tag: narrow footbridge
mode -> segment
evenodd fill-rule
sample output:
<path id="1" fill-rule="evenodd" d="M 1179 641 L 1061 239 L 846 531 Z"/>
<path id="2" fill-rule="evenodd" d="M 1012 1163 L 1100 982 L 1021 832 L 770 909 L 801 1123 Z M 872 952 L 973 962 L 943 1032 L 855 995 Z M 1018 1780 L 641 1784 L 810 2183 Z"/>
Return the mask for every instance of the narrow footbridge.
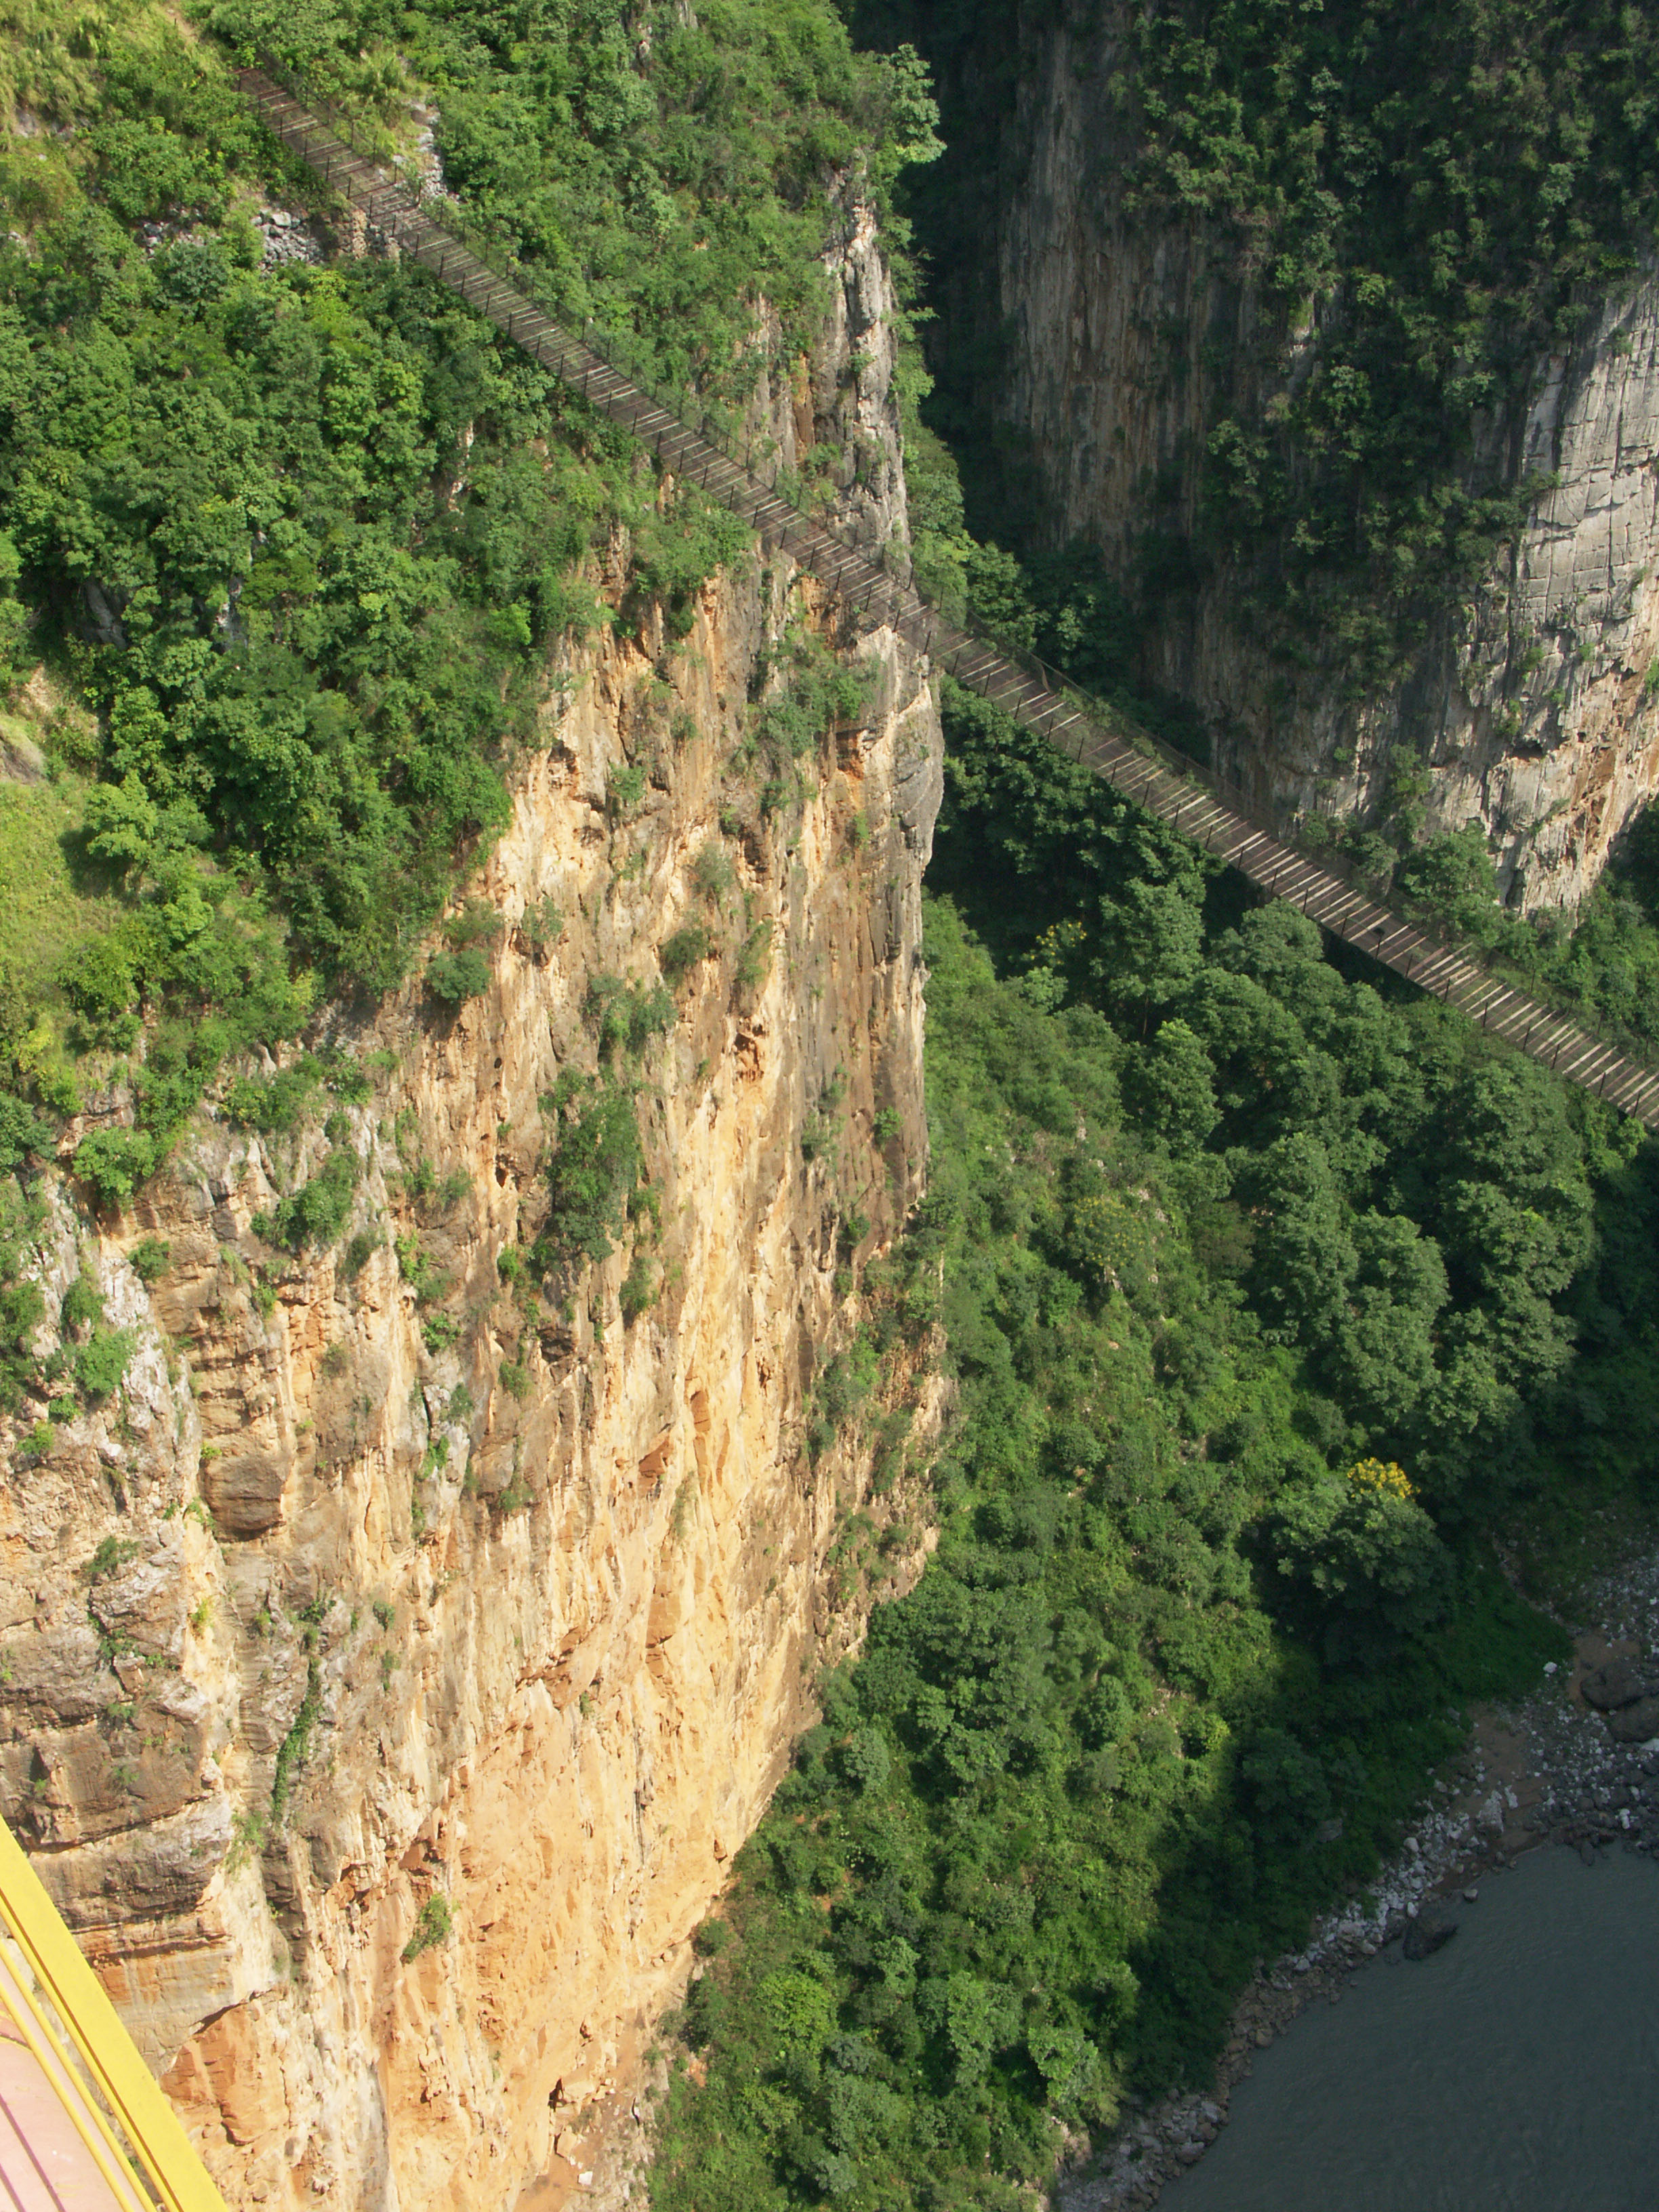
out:
<path id="1" fill-rule="evenodd" d="M 375 231 L 453 289 L 594 407 L 650 447 L 675 478 L 699 485 L 839 596 L 866 628 L 891 627 L 963 685 L 990 700 L 1075 762 L 1331 932 L 1470 1016 L 1490 1031 L 1659 1131 L 1659 1073 L 1595 1033 L 1580 1013 L 1566 1012 L 1510 979 L 1477 950 L 1460 946 L 1405 918 L 1339 860 L 1301 848 L 1244 794 L 1198 768 L 1040 662 L 957 628 L 881 559 L 802 510 L 774 460 L 727 432 L 684 393 L 661 390 L 628 362 L 618 339 L 589 323 L 577 337 L 553 320 L 523 287 L 534 278 L 521 270 L 510 279 L 458 233 L 459 214 L 440 203 L 424 204 L 345 136 L 349 125 L 322 117 L 259 70 L 241 72 L 241 88 L 275 135 Z"/>

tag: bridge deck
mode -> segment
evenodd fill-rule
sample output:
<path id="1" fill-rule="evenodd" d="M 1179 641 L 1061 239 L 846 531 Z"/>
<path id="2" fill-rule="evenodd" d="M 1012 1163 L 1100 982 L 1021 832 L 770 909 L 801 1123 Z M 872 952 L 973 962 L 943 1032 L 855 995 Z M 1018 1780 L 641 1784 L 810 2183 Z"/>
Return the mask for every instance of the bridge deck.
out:
<path id="1" fill-rule="evenodd" d="M 847 600 L 866 626 L 891 626 L 965 686 L 980 693 L 1110 785 L 1338 936 L 1460 1009 L 1515 1046 L 1659 1130 L 1659 1074 L 1498 973 L 1478 953 L 1443 942 L 1393 909 L 1339 865 L 1296 847 L 1243 796 L 1138 733 L 1126 734 L 1113 713 L 1037 663 L 1025 665 L 988 641 L 954 627 L 909 584 L 892 575 L 878 557 L 793 507 L 750 450 L 733 453 L 721 430 L 678 395 L 652 394 L 588 342 L 568 332 L 304 105 L 258 70 L 243 71 L 242 88 L 276 137 L 400 250 L 454 289 L 599 410 L 649 444 L 675 477 L 697 483 Z"/>

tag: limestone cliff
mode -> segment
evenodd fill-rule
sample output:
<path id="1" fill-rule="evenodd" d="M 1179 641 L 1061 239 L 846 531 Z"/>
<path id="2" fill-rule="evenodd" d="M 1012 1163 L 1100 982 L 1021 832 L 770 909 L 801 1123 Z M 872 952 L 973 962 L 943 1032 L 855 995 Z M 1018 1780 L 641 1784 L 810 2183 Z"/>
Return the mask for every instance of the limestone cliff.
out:
<path id="1" fill-rule="evenodd" d="M 1242 579 L 1224 562 L 1178 598 L 1146 604 L 1146 679 L 1193 702 L 1212 736 L 1217 768 L 1280 811 L 1370 815 L 1401 762 L 1423 766 L 1429 830 L 1486 825 L 1509 899 L 1519 908 L 1573 902 L 1595 880 L 1614 839 L 1659 781 L 1659 707 L 1645 686 L 1659 638 L 1659 276 L 1652 265 L 1626 292 L 1601 301 L 1568 350 L 1536 361 L 1524 421 L 1490 423 L 1484 434 L 1501 480 L 1553 477 L 1516 545 L 1468 605 L 1448 607 L 1400 686 L 1357 703 L 1345 698 L 1340 669 L 1294 672 L 1239 620 Z M 1125 62 L 1123 8 L 1030 11 L 994 246 L 996 306 L 1008 339 L 997 409 L 1029 449 L 1042 488 L 1037 507 L 1054 542 L 1091 538 L 1121 574 L 1133 574 L 1136 539 L 1160 514 L 1177 537 L 1194 525 L 1194 456 L 1221 416 L 1267 403 L 1282 383 L 1307 373 L 1315 332 L 1286 331 L 1233 245 L 1121 206 L 1129 143 L 1109 81 Z"/>
<path id="2" fill-rule="evenodd" d="M 939 727 L 926 675 L 894 636 L 840 637 L 810 582 L 756 556 L 714 580 L 678 641 L 655 618 L 550 670 L 541 743 L 516 774 L 510 825 L 465 890 L 495 910 L 489 989 L 447 1013 L 416 984 L 367 1017 L 335 1008 L 313 1038 L 337 1083 L 284 1134 L 209 1114 L 131 1217 L 94 1221 L 66 1182 L 47 1178 L 40 1264 L 50 1316 L 79 1274 L 134 1347 L 120 1389 L 26 1453 L 12 1424 L 0 1493 L 0 1798 L 234 2205 L 509 2207 L 627 2062 L 631 2038 L 684 1972 L 689 1940 L 786 1761 L 819 1656 L 859 1636 L 871 1586 L 830 1549 L 872 1486 L 872 1453 L 854 1428 L 805 1437 L 816 1377 L 857 1328 L 864 1264 L 892 1238 L 924 1173 L 919 886 L 939 791 Z M 835 315 L 773 418 L 781 443 L 845 444 L 839 493 L 883 538 L 904 529 L 884 269 L 867 222 L 854 214 L 830 259 Z M 632 1091 L 647 1190 L 611 1254 L 538 1298 L 514 1266 L 548 1218 L 547 1155 L 586 1101 Z M 870 670 L 867 706 L 805 761 L 799 799 L 768 812 L 733 757 L 799 623 Z M 338 1240 L 292 1255 L 275 1241 L 281 1202 L 347 1155 L 352 1212 Z M 674 1006 L 665 1034 L 603 1046 L 604 1008 L 665 981 Z M 887 1469 L 874 1516 L 894 1520 L 905 1492 Z M 926 1396 L 913 1375 L 888 1373 L 892 1405 Z M 883 1571 L 902 1581 L 920 1555 L 907 1536 Z"/>

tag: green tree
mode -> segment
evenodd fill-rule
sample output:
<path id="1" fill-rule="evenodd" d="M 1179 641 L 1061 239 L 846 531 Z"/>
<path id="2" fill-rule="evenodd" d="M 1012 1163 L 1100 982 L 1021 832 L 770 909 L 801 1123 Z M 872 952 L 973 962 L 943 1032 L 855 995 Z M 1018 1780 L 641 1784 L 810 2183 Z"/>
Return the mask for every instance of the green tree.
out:
<path id="1" fill-rule="evenodd" d="M 1182 1018 L 1175 1016 L 1163 1023 L 1148 1046 L 1127 1065 L 1124 1080 L 1125 1098 L 1149 1133 L 1162 1139 L 1176 1157 L 1187 1157 L 1201 1151 L 1220 1118 L 1209 1053 L 1194 1030 Z"/>
<path id="2" fill-rule="evenodd" d="M 1176 997 L 1194 979 L 1201 965 L 1203 931 L 1201 910 L 1183 884 L 1145 879 L 1128 884 L 1121 896 L 1103 899 L 1099 951 L 1093 970 L 1109 1004 L 1120 1007 L 1163 1006 Z"/>
<path id="3" fill-rule="evenodd" d="M 1238 1188 L 1257 1218 L 1253 1286 L 1262 1311 L 1291 1339 L 1315 1346 L 1328 1341 L 1343 1325 L 1349 1288 L 1359 1263 L 1347 1208 L 1322 1141 L 1304 1130 L 1276 1139 L 1249 1164 Z"/>
<path id="4" fill-rule="evenodd" d="M 1400 1639 L 1425 1633 L 1446 1615 L 1455 1584 L 1451 1556 L 1397 1468 L 1382 1470 L 1372 1461 L 1362 1463 L 1346 1478 L 1332 1478 L 1288 1490 L 1280 1502 L 1276 1525 L 1277 1561 L 1280 1572 L 1313 1594 L 1328 1608 L 1323 1625 L 1326 1645 L 1335 1655 L 1370 1659 L 1384 1654 Z"/>

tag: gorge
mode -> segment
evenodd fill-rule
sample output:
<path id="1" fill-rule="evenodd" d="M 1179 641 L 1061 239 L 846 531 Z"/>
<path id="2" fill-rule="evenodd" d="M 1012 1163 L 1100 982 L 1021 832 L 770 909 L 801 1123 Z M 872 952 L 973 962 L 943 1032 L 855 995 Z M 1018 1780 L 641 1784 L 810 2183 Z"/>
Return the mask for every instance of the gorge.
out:
<path id="1" fill-rule="evenodd" d="M 861 543 L 1127 696 L 1275 799 L 1403 834 L 1399 870 L 1480 815 L 1508 905 L 1459 876 L 1456 919 L 1531 930 L 1641 1049 L 1659 969 L 1638 864 L 1590 891 L 1650 784 L 1643 362 L 1628 290 L 1583 324 L 1547 401 L 1559 471 L 1503 586 L 1357 705 L 1225 627 L 1254 586 L 1225 567 L 1121 650 L 1137 520 L 1198 415 L 1072 325 L 1127 332 L 1175 251 L 1109 200 L 1109 252 L 1066 209 L 1117 20 L 1036 9 L 986 43 L 1040 188 L 1003 186 L 993 275 L 1024 354 L 997 402 L 1027 443 L 1040 528 L 972 537 L 992 486 L 951 368 L 981 343 L 938 202 L 975 143 L 944 27 L 827 7 L 356 12 L 106 10 L 90 44 L 33 19 L 10 46 L 9 399 L 5 1006 L 3 1804 L 234 2203 L 512 2204 L 630 2100 L 653 2042 L 667 2055 L 654 2203 L 1010 2205 L 1136 2098 L 1202 2074 L 1249 1973 L 1388 1853 L 1468 1698 L 1524 1688 L 1561 1638 L 1515 1585 L 1547 1595 L 1566 1535 L 1650 1480 L 1656 1176 L 1640 1131 L 1277 907 L 936 672 L 892 629 L 853 635 L 825 591 L 635 448 L 376 238 L 341 227 L 237 106 L 232 65 L 275 42 L 416 180 L 702 392 Z M 1550 666 L 1469 678 L 1537 574 Z M 1428 768 L 1414 830 L 1383 804 L 1409 737 Z M 634 2136 L 599 2150 L 599 2194 L 627 2189 Z M 912 38 L 938 50 L 944 159 Z M 1564 643 L 1574 562 L 1602 593 Z M 1206 330 L 1218 296 L 1188 267 L 1176 288 Z M 1584 899 L 1577 936 L 1520 920 Z"/>
<path id="2" fill-rule="evenodd" d="M 949 342 L 939 356 L 956 416 L 979 419 L 980 504 L 1054 547 L 1087 543 L 1130 599 L 1139 680 L 1187 702 L 1223 770 L 1267 800 L 1374 830 L 1406 811 L 1417 836 L 1479 825 L 1505 897 L 1521 910 L 1579 901 L 1654 786 L 1654 273 L 1630 195 L 1640 168 L 1619 102 L 1644 76 L 1644 36 L 1539 15 L 1492 44 L 1456 11 L 1424 43 L 1412 18 L 1338 7 L 1289 16 L 1055 4 L 1000 15 L 867 6 L 861 24 L 915 34 L 941 68 L 953 149 L 930 188 L 952 198 L 932 220 Z M 1533 74 L 1531 58 L 1553 37 L 1589 58 L 1589 76 Z M 1541 198 L 1521 181 L 1549 172 Z"/>

